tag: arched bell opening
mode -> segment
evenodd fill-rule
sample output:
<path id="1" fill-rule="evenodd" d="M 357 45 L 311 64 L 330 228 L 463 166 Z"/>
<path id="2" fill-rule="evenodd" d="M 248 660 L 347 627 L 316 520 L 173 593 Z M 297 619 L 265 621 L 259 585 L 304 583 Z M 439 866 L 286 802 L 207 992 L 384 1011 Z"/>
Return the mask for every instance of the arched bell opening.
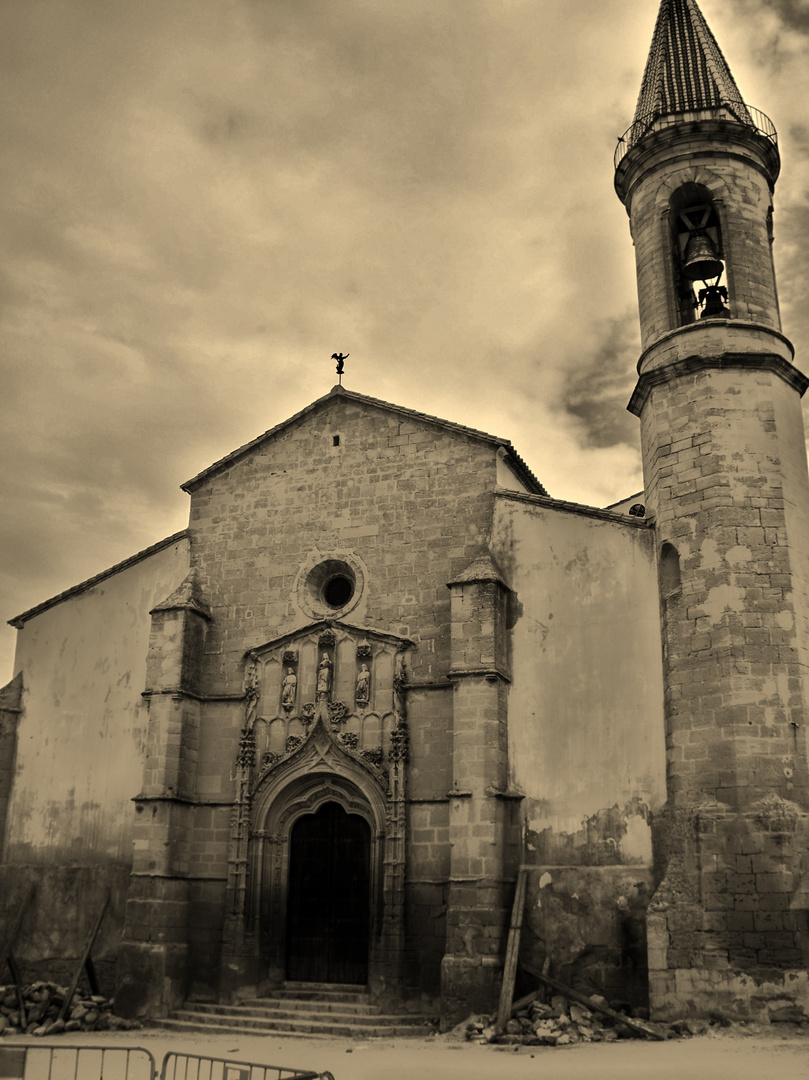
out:
<path id="1" fill-rule="evenodd" d="M 710 192 L 704 185 L 690 182 L 681 186 L 671 195 L 669 219 L 671 229 L 679 325 L 685 325 L 704 319 L 730 317 L 721 223 L 719 211 Z"/>
<path id="2" fill-rule="evenodd" d="M 256 934 L 260 957 L 261 979 L 273 985 L 296 981 L 374 984 L 379 966 L 384 912 L 385 803 L 382 793 L 373 790 L 373 782 L 331 773 L 292 776 L 285 785 L 271 784 L 272 790 L 257 793 L 250 851 L 250 901 L 247 920 Z"/>

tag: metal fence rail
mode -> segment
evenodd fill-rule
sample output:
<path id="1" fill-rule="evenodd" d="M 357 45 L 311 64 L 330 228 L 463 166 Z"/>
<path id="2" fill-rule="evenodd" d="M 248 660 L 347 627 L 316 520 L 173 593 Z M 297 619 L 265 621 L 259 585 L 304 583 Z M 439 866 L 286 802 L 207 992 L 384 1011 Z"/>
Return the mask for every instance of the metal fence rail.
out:
<path id="1" fill-rule="evenodd" d="M 4 1080 L 157 1080 L 157 1067 L 154 1057 L 149 1051 L 139 1047 L 125 1047 L 28 1046 L 24 1047 L 0 1047 L 0 1077 Z"/>
<path id="2" fill-rule="evenodd" d="M 335 1080 L 330 1072 L 321 1073 L 279 1066 L 235 1061 L 228 1059 L 187 1054 L 167 1053 L 163 1061 L 159 1080 Z"/>

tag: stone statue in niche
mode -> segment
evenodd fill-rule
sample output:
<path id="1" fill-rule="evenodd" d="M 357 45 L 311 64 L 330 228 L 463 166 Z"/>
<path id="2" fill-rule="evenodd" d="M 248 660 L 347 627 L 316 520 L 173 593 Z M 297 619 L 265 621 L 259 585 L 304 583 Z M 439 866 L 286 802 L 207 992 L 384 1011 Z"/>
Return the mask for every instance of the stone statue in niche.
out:
<path id="1" fill-rule="evenodd" d="M 290 710 L 294 707 L 297 691 L 297 677 L 293 669 L 288 667 L 282 686 L 282 707 L 286 710 Z"/>
<path id="2" fill-rule="evenodd" d="M 316 691 L 318 696 L 328 696 L 331 688 L 331 682 L 332 674 L 331 672 L 332 664 L 328 654 L 324 652 L 318 668 Z"/>
<path id="3" fill-rule="evenodd" d="M 248 659 L 248 663 L 245 673 L 244 687 L 245 715 L 244 728 L 251 731 L 255 720 L 260 692 L 260 670 L 257 654 L 251 652 Z"/>
<path id="4" fill-rule="evenodd" d="M 355 700 L 357 707 L 365 707 L 369 704 L 370 692 L 370 674 L 367 664 L 363 663 L 357 678 L 355 694 Z"/>

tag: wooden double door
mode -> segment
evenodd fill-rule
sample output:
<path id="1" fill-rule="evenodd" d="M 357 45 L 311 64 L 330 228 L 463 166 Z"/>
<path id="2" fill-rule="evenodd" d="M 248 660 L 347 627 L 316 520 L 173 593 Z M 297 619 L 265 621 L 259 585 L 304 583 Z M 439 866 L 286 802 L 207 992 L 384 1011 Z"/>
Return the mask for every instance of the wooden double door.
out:
<path id="1" fill-rule="evenodd" d="M 371 829 L 363 817 L 348 813 L 337 802 L 326 802 L 317 812 L 300 817 L 292 828 L 290 838 L 286 939 L 286 978 L 298 981 L 367 984 L 370 934 Z"/>

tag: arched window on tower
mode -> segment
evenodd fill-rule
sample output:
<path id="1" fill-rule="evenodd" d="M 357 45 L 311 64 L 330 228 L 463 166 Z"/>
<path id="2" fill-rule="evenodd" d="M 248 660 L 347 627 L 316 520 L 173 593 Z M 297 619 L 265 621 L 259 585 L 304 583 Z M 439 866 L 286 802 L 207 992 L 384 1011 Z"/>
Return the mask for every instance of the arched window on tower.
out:
<path id="1" fill-rule="evenodd" d="M 723 246 L 719 214 L 708 189 L 696 183 L 688 183 L 673 193 L 670 202 L 670 221 L 672 232 L 674 265 L 679 319 L 679 325 L 685 325 L 702 319 L 731 317 L 727 304 L 728 295 L 723 258 Z"/>
<path id="2" fill-rule="evenodd" d="M 661 547 L 659 565 L 659 576 L 661 593 L 663 600 L 668 600 L 681 591 L 680 557 L 676 547 L 666 541 Z"/>
<path id="3" fill-rule="evenodd" d="M 779 299 L 773 259 L 774 228 L 773 225 L 773 206 L 771 202 L 768 209 L 766 223 L 769 246 L 770 266 L 772 274 L 773 285 L 777 319 L 778 319 L 777 325 L 780 329 L 780 303 Z"/>

